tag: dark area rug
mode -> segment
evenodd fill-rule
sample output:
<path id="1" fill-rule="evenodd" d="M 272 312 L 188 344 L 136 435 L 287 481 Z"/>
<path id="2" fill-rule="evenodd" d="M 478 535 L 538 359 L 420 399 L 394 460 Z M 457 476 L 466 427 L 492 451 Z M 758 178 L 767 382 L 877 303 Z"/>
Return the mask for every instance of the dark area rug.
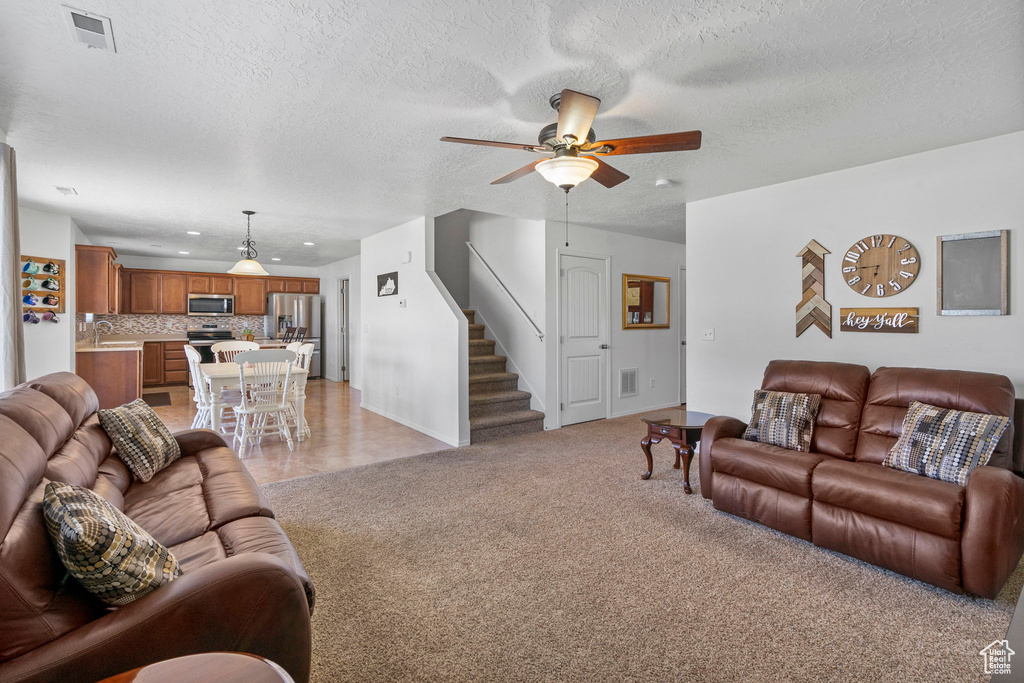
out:
<path id="1" fill-rule="evenodd" d="M 681 491 L 681 471 L 671 469 L 671 447 L 655 446 L 655 473 L 650 481 L 639 480 L 644 467 L 639 442 L 646 432 L 635 417 L 598 422 L 262 486 L 316 584 L 319 598 L 313 620 L 313 680 L 321 681 L 983 681 L 981 649 L 1004 635 L 1024 578 L 1020 567 L 997 600 L 989 601 L 951 594 L 716 511 L 699 494 L 699 480 L 688 497 Z"/>
<path id="2" fill-rule="evenodd" d="M 151 407 L 157 407 L 172 406 L 170 392 L 154 392 L 152 393 L 146 393 L 142 395 L 142 399 Z"/>

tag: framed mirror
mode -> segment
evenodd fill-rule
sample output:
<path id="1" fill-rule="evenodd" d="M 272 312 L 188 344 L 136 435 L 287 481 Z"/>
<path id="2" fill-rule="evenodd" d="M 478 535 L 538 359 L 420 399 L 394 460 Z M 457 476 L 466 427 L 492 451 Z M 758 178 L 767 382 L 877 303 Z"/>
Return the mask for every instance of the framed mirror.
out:
<path id="1" fill-rule="evenodd" d="M 937 238 L 937 307 L 939 315 L 1008 315 L 1008 229 L 981 232 L 946 235 Z"/>
<path id="2" fill-rule="evenodd" d="M 623 320 L 622 325 L 623 329 L 651 329 L 668 328 L 670 324 L 670 278 L 644 275 L 624 274 L 622 285 L 623 299 L 622 312 Z"/>

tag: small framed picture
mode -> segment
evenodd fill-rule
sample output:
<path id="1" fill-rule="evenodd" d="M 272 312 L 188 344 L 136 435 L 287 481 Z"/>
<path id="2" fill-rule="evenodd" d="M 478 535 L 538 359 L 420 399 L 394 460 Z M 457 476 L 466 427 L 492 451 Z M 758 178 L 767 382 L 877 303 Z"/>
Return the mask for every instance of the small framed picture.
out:
<path id="1" fill-rule="evenodd" d="M 397 271 L 389 273 L 377 275 L 377 283 L 378 297 L 398 295 L 398 273 Z"/>

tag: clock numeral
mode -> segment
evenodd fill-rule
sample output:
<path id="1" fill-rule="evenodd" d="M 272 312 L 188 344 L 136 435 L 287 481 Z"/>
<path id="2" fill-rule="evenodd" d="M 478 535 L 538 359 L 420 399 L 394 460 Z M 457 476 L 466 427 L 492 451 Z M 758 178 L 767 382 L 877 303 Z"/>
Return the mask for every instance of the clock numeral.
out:
<path id="1" fill-rule="evenodd" d="M 917 263 L 917 258 L 915 257 L 910 257 L 902 259 L 901 259 L 900 263 L 902 264 L 900 265 L 908 265 L 912 264 Z"/>
<path id="2" fill-rule="evenodd" d="M 856 271 L 858 267 L 852 266 L 846 266 L 848 267 L 843 267 L 842 272 L 847 273 L 852 273 Z"/>
<path id="3" fill-rule="evenodd" d="M 873 235 L 870 239 L 871 249 L 879 246 L 882 244 L 884 237 L 883 235 Z"/>
<path id="4" fill-rule="evenodd" d="M 859 249 L 862 254 L 870 248 L 868 246 L 864 240 L 859 240 L 854 246 Z"/>
<path id="5" fill-rule="evenodd" d="M 894 279 L 892 279 L 888 281 L 888 283 L 893 289 L 896 292 L 900 291 L 903 287 Z"/>
<path id="6" fill-rule="evenodd" d="M 879 296 L 884 296 L 885 294 L 884 285 L 880 284 L 876 285 L 876 295 Z"/>
<path id="7" fill-rule="evenodd" d="M 914 278 L 914 274 L 906 271 L 901 270 L 898 274 L 904 278 L 909 279 Z"/>
<path id="8" fill-rule="evenodd" d="M 871 288 L 871 284 L 869 283 L 867 283 L 865 287 L 862 291 L 861 294 L 866 294 L 867 291 Z"/>
<path id="9" fill-rule="evenodd" d="M 887 245 L 887 248 L 891 248 L 896 240 L 897 238 L 896 236 L 892 236 L 892 237 Z"/>
<path id="10" fill-rule="evenodd" d="M 844 260 L 848 261 L 852 263 L 857 263 L 859 260 L 860 254 L 851 250 L 846 253 Z"/>
<path id="11" fill-rule="evenodd" d="M 852 286 L 856 284 L 861 281 L 861 277 L 859 276 L 855 276 L 847 281 L 850 286 Z"/>
<path id="12" fill-rule="evenodd" d="M 912 247 L 909 243 L 905 243 L 901 248 L 897 250 L 898 254 L 908 250 L 912 248 Z"/>

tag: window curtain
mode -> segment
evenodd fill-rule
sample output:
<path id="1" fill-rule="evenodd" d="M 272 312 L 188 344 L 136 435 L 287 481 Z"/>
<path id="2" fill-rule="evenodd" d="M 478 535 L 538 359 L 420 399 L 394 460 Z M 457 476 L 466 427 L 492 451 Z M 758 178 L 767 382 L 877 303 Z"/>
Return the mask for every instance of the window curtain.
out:
<path id="1" fill-rule="evenodd" d="M 25 381 L 25 363 L 23 333 L 23 323 L 21 317 L 20 247 L 15 162 L 15 151 L 7 145 L 0 143 L 0 392 Z"/>

